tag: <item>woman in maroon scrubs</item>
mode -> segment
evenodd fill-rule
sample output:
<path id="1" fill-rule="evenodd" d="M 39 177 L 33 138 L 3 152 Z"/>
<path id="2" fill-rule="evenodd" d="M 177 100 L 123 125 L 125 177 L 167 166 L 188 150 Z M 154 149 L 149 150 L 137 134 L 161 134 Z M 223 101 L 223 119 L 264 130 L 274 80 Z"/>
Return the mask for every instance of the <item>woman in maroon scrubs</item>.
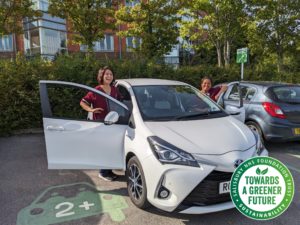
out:
<path id="1" fill-rule="evenodd" d="M 85 111 L 93 113 L 93 120 L 98 120 L 103 121 L 105 117 L 108 113 L 108 107 L 107 102 L 105 98 L 92 92 L 88 92 L 81 100 L 80 105 Z M 113 70 L 108 67 L 104 67 L 104 68 L 99 70 L 97 78 L 99 85 L 94 88 L 96 89 L 103 92 L 112 97 L 118 99 L 120 99 L 120 95 L 116 88 L 113 85 L 115 79 L 114 78 Z M 103 180 L 110 181 L 114 180 L 117 176 L 111 171 L 113 170 L 100 170 L 99 173 L 99 177 L 103 179 Z"/>

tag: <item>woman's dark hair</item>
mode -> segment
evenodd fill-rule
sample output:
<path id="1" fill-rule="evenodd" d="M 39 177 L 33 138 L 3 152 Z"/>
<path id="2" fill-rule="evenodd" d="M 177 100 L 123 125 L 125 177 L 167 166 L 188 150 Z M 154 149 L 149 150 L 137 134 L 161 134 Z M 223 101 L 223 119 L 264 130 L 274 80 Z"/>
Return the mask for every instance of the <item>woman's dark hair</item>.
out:
<path id="1" fill-rule="evenodd" d="M 111 71 L 113 75 L 113 79 L 110 85 L 113 85 L 115 82 L 115 75 L 113 70 L 111 70 L 113 69 L 107 66 L 106 66 L 100 69 L 99 70 L 100 74 L 98 74 L 97 79 L 99 83 L 99 84 L 103 84 L 103 77 L 106 71 L 109 70 Z"/>

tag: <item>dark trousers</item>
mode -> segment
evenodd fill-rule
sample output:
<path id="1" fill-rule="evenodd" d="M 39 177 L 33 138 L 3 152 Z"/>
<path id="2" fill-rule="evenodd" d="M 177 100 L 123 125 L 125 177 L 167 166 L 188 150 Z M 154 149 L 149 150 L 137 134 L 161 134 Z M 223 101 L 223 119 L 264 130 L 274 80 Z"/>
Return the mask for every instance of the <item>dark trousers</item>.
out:
<path id="1" fill-rule="evenodd" d="M 99 173 L 103 176 L 107 176 L 111 174 L 112 172 L 112 170 L 107 170 L 101 169 L 100 171 L 99 169 Z"/>

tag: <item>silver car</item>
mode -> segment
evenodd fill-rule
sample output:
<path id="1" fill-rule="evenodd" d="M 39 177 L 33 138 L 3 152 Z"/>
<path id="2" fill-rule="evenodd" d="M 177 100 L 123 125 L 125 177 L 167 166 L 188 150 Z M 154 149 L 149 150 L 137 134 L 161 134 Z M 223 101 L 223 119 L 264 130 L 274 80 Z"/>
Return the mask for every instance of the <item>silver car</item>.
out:
<path id="1" fill-rule="evenodd" d="M 243 99 L 243 107 L 245 111 L 245 123 L 251 128 L 259 133 L 264 140 L 271 141 L 300 141 L 300 85 L 269 82 L 244 82 L 233 82 L 228 84 L 228 90 L 218 99 L 218 103 L 222 105 L 225 109 L 233 106 L 240 107 L 240 99 Z"/>

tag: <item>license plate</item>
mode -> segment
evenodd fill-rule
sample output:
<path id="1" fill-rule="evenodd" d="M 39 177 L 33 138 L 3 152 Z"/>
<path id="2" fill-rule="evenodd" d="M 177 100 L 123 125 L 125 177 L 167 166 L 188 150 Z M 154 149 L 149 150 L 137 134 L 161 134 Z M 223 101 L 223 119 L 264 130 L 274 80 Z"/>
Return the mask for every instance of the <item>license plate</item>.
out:
<path id="1" fill-rule="evenodd" d="M 294 131 L 295 135 L 300 135 L 300 128 L 294 128 Z"/>
<path id="2" fill-rule="evenodd" d="M 230 181 L 226 181 L 226 182 L 219 183 L 219 194 L 229 193 L 230 191 Z"/>

